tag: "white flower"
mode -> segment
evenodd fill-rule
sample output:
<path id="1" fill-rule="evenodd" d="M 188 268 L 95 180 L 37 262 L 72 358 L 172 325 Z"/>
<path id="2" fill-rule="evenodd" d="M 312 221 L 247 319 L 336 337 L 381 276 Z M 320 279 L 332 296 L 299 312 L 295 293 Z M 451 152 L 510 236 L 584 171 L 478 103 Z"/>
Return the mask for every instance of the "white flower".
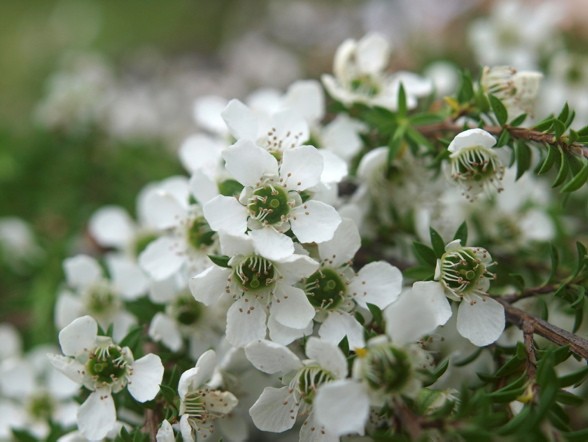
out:
<path id="1" fill-rule="evenodd" d="M 264 338 L 266 333 L 266 318 L 269 325 L 274 321 L 285 328 L 284 333 L 288 330 L 296 330 L 295 335 L 290 341 L 302 336 L 311 323 L 314 316 L 314 309 L 302 290 L 294 286 L 303 278 L 313 273 L 319 265 L 308 256 L 293 254 L 279 260 L 271 259 L 256 247 L 256 243 L 249 237 L 220 234 L 221 250 L 229 258 L 227 267 L 212 266 L 191 279 L 190 288 L 196 300 L 208 305 L 218 302 L 222 294 L 229 294 L 234 301 L 227 313 L 226 338 L 234 346 L 243 346 L 255 340 Z M 269 309 L 269 318 L 267 318 L 266 309 Z"/>
<path id="2" fill-rule="evenodd" d="M 368 303 L 383 309 L 395 301 L 402 289 L 402 274 L 397 268 L 383 261 L 369 263 L 356 273 L 351 267 L 352 259 L 362 243 L 354 222 L 346 218 L 338 228 L 332 240 L 318 244 L 318 253 L 320 260 L 320 268 L 304 280 L 305 293 L 317 312 L 316 320 L 322 323 L 319 329 L 319 336 L 330 343 L 338 344 L 343 337 L 347 336 L 350 348 L 364 347 L 363 326 L 352 316 L 356 306 L 366 309 Z"/>
<path id="3" fill-rule="evenodd" d="M 447 297 L 460 303 L 457 316 L 457 331 L 475 345 L 480 347 L 488 345 L 496 341 L 503 332 L 505 325 L 504 307 L 486 294 L 494 275 L 487 269 L 493 263 L 489 253 L 483 248 L 461 246 L 460 239 L 447 244 L 444 255 L 438 260 L 435 275 L 435 281 L 415 283 L 412 289 L 413 294 L 419 293 L 431 303 L 439 305 L 443 310 L 447 310 Z"/>
<path id="4" fill-rule="evenodd" d="M 291 229 L 301 243 L 325 241 L 331 239 L 335 230 L 340 222 L 340 217 L 334 208 L 322 202 L 307 198 L 303 192 L 319 183 L 323 166 L 322 157 L 313 146 L 302 146 L 284 151 L 281 164 L 268 152 L 250 141 L 242 140 L 224 152 L 227 169 L 244 187 L 239 200 L 232 197 L 219 196 L 209 201 L 203 208 L 205 217 L 212 229 L 238 235 L 251 228 L 250 235 L 258 247 L 266 256 L 279 259 L 294 253 L 293 240 L 285 234 Z"/>
<path id="5" fill-rule="evenodd" d="M 456 135 L 448 147 L 450 154 L 451 178 L 463 188 L 464 196 L 472 201 L 482 191 L 494 188 L 499 193 L 502 189 L 501 184 L 504 174 L 504 167 L 497 153 L 491 149 L 496 143 L 495 139 L 490 133 L 478 128 L 467 130 Z"/>
<path id="6" fill-rule="evenodd" d="M 431 82 L 414 74 L 406 72 L 400 72 L 394 75 L 390 75 L 385 72 L 388 61 L 390 50 L 387 40 L 379 34 L 369 34 L 358 41 L 351 39 L 344 41 L 339 47 L 335 56 L 333 72 L 335 76 L 323 75 L 322 80 L 325 87 L 331 96 L 345 104 L 361 103 L 383 107 L 396 111 L 400 84 L 405 88 L 408 108 L 416 107 L 416 98 L 429 94 L 432 90 Z"/>
<path id="7" fill-rule="evenodd" d="M 285 346 L 269 341 L 259 341 L 249 344 L 245 349 L 246 356 L 257 369 L 270 374 L 281 374 L 286 386 L 280 388 L 266 387 L 250 410 L 250 414 L 256 427 L 263 431 L 276 432 L 283 432 L 293 427 L 298 415 L 309 415 L 300 430 L 300 440 L 313 440 L 321 437 L 325 440 L 336 440 L 336 433 L 327 432 L 315 419 L 315 413 L 320 413 L 314 404 L 314 399 L 321 389 L 338 380 L 344 379 L 347 375 L 347 365 L 344 355 L 336 345 L 311 337 L 306 344 L 306 354 L 309 359 L 301 360 Z M 369 411 L 369 403 L 360 399 L 358 406 L 352 410 L 359 412 L 352 419 L 353 423 L 360 422 L 357 427 L 350 430 L 360 432 Z M 332 409 L 336 405 L 327 400 L 322 406 Z"/>
<path id="8" fill-rule="evenodd" d="M 238 140 L 248 140 L 271 153 L 281 153 L 304 144 L 309 139 L 309 132 L 308 125 L 302 116 L 292 110 L 286 109 L 273 114 L 268 118 L 263 118 L 255 113 L 248 107 L 238 100 L 231 100 L 223 112 L 222 115 L 232 135 Z"/>
<path id="9" fill-rule="evenodd" d="M 155 188 L 144 196 L 152 213 L 151 218 L 155 226 L 166 233 L 150 243 L 139 256 L 139 263 L 149 276 L 159 282 L 177 275 L 185 279 L 190 274 L 201 271 L 208 265 L 208 255 L 215 253 L 217 244 L 215 235 L 204 218 L 200 204 L 189 202 L 192 191 L 188 180 L 182 177 L 178 177 L 172 181 L 168 179 L 163 183 L 161 188 Z"/>
<path id="10" fill-rule="evenodd" d="M 501 66 L 491 67 L 485 66 L 481 77 L 480 84 L 484 92 L 492 94 L 499 98 L 505 106 L 511 119 L 523 113 L 532 115 L 535 101 L 538 95 L 540 82 L 543 76 L 540 72 L 530 71 L 525 71 L 517 72 L 517 70 L 509 66 Z"/>
<path id="11" fill-rule="evenodd" d="M 84 316 L 75 320 L 59 333 L 60 346 L 65 356 L 49 354 L 50 362 L 71 379 L 87 388 L 92 392 L 78 410 L 77 421 L 80 432 L 87 438 L 93 440 L 102 439 L 116 425 L 116 411 L 112 393 L 116 393 L 127 387 L 131 395 L 139 402 L 145 402 L 154 399 L 159 391 L 164 372 L 164 368 L 159 357 L 153 354 L 148 354 L 135 361 L 129 348 L 116 345 L 110 337 L 97 335 L 97 322 L 90 316 Z"/>
<path id="12" fill-rule="evenodd" d="M 222 390 L 223 384 L 222 376 L 218 371 L 216 354 L 214 350 L 209 350 L 200 356 L 194 368 L 188 370 L 181 375 L 178 387 L 178 391 L 180 398 L 180 428 L 184 441 L 195 441 L 194 432 L 198 434 L 198 439 L 206 439 L 214 433 L 217 420 L 221 425 L 222 432 L 222 419 L 228 416 L 238 403 L 237 399 L 231 392 Z"/>
<path id="13" fill-rule="evenodd" d="M 118 340 L 127 334 L 131 326 L 136 323 L 136 318 L 124 308 L 123 301 L 136 299 L 146 287 L 141 284 L 135 284 L 136 279 L 144 277 L 136 266 L 128 265 L 128 260 L 114 256 L 107 257 L 107 264 L 112 280 L 106 279 L 98 262 L 92 257 L 85 255 L 79 255 L 64 260 L 64 269 L 68 285 L 72 290 L 65 290 L 60 293 L 55 307 L 55 319 L 57 327 L 62 328 L 78 317 L 88 314 L 94 317 L 105 331 L 112 324 L 114 337 Z"/>

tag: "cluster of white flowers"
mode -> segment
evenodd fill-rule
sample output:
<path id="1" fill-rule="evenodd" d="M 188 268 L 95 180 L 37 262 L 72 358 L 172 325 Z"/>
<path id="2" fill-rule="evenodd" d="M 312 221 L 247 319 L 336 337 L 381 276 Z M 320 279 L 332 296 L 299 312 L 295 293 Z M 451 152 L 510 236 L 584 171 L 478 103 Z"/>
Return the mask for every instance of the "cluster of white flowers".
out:
<path id="1" fill-rule="evenodd" d="M 154 307 L 145 331 L 155 344 L 173 354 L 185 354 L 196 366 L 182 373 L 177 386 L 178 408 L 161 423 L 158 441 L 173 441 L 177 431 L 187 440 L 204 440 L 219 432 L 228 440 L 245 440 L 251 431 L 246 423 L 248 414 L 258 431 L 283 432 L 297 426 L 298 416 L 305 416 L 300 427 L 300 440 L 336 440 L 344 434 L 361 434 L 401 397 L 417 397 L 423 386 L 423 371 L 434 366 L 435 359 L 423 339 L 448 321 L 453 314 L 448 298 L 458 304 L 457 331 L 475 345 L 485 346 L 497 341 L 506 325 L 502 305 L 488 296 L 493 262 L 487 250 L 451 241 L 437 261 L 434 281 L 418 281 L 407 288 L 401 270 L 384 260 L 355 265 L 363 236 L 375 238 L 372 216 L 390 223 L 393 216 L 415 216 L 419 230 L 428 230 L 436 213 L 443 208 L 443 193 L 464 193 L 460 205 L 482 193 L 493 198 L 502 185 L 506 167 L 494 147 L 495 137 L 479 128 L 463 131 L 449 145 L 450 179 L 430 174 L 414 153 L 405 148 L 392 163 L 395 173 L 390 174 L 385 146 L 360 155 L 367 126 L 346 114 L 326 119 L 325 99 L 320 83 L 310 80 L 295 82 L 284 95 L 272 90 L 259 90 L 244 102 L 209 96 L 197 101 L 194 116 L 205 131 L 186 138 L 178 154 L 190 176 L 175 176 L 147 185 L 138 198 L 136 222 L 124 209 L 112 206 L 99 210 L 89 222 L 90 235 L 107 251 L 104 270 L 95 258 L 82 254 L 65 261 L 66 283 L 59 296 L 55 317 L 63 355 L 50 355 L 51 363 L 91 393 L 76 412 L 79 432 L 88 439 L 102 439 L 125 425 L 127 411 L 114 406 L 125 387 L 136 401 L 145 402 L 156 398 L 165 373 L 160 357 L 150 353 L 135 361 L 130 348 L 119 343 L 146 318 L 135 308 L 143 301 Z M 432 83 L 410 72 L 386 73 L 390 46 L 381 35 L 371 34 L 358 41 L 345 40 L 335 56 L 334 76 L 324 75 L 323 84 L 332 97 L 348 107 L 357 103 L 396 110 L 402 84 L 408 108 L 417 106 L 418 98 L 432 93 Z M 283 387 L 274 387 L 276 379 L 264 376 L 249 384 L 241 378 L 252 372 L 278 375 Z M 490 92 L 510 94 L 507 86 L 489 75 Z M 383 328 L 368 332 L 365 327 L 381 311 Z M 338 192 L 342 181 L 355 183 L 352 195 Z M 351 370 L 340 344 L 356 355 Z M 401 245 L 386 254 L 398 258 L 403 250 Z M 423 195 L 436 186 L 436 193 Z"/>

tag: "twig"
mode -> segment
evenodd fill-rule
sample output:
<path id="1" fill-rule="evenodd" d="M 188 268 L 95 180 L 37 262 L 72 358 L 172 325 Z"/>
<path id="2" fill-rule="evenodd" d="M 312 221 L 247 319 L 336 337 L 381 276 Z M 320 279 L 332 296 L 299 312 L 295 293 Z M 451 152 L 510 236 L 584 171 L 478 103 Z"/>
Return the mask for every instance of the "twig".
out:
<path id="1" fill-rule="evenodd" d="M 505 300 L 498 297 L 496 300 L 502 304 L 505 310 L 507 320 L 524 331 L 526 326 L 529 333 L 537 334 L 556 344 L 563 346 L 568 345 L 571 351 L 584 359 L 588 359 L 588 340 L 578 336 L 527 313 L 522 310 L 511 305 Z"/>
<path id="2" fill-rule="evenodd" d="M 558 287 L 554 285 L 545 285 L 543 286 L 524 289 L 522 292 L 501 296 L 500 299 L 510 304 L 520 300 L 538 295 L 548 294 L 554 292 Z"/>

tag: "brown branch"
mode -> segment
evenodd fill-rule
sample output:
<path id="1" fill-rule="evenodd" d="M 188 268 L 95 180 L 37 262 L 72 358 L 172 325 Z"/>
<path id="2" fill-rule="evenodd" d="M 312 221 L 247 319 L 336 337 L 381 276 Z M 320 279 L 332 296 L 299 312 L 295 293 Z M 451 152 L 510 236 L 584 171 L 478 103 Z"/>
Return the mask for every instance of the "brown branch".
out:
<path id="1" fill-rule="evenodd" d="M 500 299 L 510 304 L 520 300 L 538 295 L 548 294 L 554 292 L 558 287 L 554 285 L 545 285 L 543 286 L 524 289 L 522 292 L 501 296 Z"/>
<path id="2" fill-rule="evenodd" d="M 482 129 L 496 136 L 500 135 L 505 128 L 513 138 L 547 144 L 551 146 L 559 146 L 573 154 L 588 158 L 588 146 L 576 142 L 568 144 L 556 138 L 554 135 L 526 128 L 505 125 L 504 127 L 496 126 L 483 126 Z M 415 127 L 415 129 L 425 136 L 433 136 L 445 132 L 451 132 L 458 133 L 464 131 L 464 126 L 456 124 L 454 120 L 447 120 L 443 122 L 425 125 Z"/>
<path id="3" fill-rule="evenodd" d="M 588 359 L 588 340 L 567 331 L 549 323 L 541 319 L 529 314 L 522 310 L 509 304 L 506 300 L 496 297 L 495 299 L 503 305 L 507 320 L 524 331 L 525 326 L 530 333 L 537 334 L 556 344 L 563 346 L 568 345 L 571 351 L 584 359 Z"/>

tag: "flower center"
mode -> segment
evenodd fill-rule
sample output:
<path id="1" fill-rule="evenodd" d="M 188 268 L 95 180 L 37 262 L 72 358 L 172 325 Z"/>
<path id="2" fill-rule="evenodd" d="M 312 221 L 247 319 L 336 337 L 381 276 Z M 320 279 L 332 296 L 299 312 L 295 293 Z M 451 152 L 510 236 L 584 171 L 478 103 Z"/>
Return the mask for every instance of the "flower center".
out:
<path id="1" fill-rule="evenodd" d="M 266 185 L 255 190 L 249 199 L 248 208 L 252 218 L 267 224 L 274 224 L 279 223 L 285 220 L 290 210 L 288 203 L 288 195 L 284 188 L 272 185 Z"/>
<path id="2" fill-rule="evenodd" d="M 372 76 L 366 75 L 362 75 L 364 76 L 357 77 L 352 80 L 350 86 L 352 91 L 369 97 L 372 97 L 376 95 L 380 92 L 380 86 L 376 80 Z"/>
<path id="3" fill-rule="evenodd" d="M 382 390 L 387 393 L 398 392 L 404 387 L 411 376 L 411 365 L 408 355 L 403 351 L 397 348 L 386 345 L 376 347 L 369 349 L 366 358 L 366 369 L 364 375 L 365 379 L 370 387 L 375 390 Z"/>
<path id="4" fill-rule="evenodd" d="M 324 268 L 311 275 L 306 281 L 306 294 L 311 304 L 316 307 L 326 309 L 335 309 L 341 302 L 344 298 L 346 291 L 346 286 L 341 277 L 335 270 L 328 268 Z"/>
<path id="5" fill-rule="evenodd" d="M 179 323 L 188 326 L 195 325 L 202 316 L 203 312 L 202 304 L 198 302 L 191 296 L 181 296 L 170 307 L 170 315 L 174 317 Z"/>
<path id="6" fill-rule="evenodd" d="M 30 397 L 28 402 L 27 407 L 28 414 L 36 420 L 43 421 L 48 421 L 51 419 L 53 412 L 55 408 L 55 402 L 51 396 L 45 392 L 40 392 Z"/>
<path id="7" fill-rule="evenodd" d="M 299 374 L 295 379 L 297 384 L 296 388 L 301 397 L 306 403 L 311 404 L 319 386 L 335 379 L 331 373 L 318 366 L 309 366 L 300 370 Z"/>
<path id="8" fill-rule="evenodd" d="M 485 264 L 481 261 L 471 249 L 466 248 L 446 252 L 441 258 L 440 263 L 441 274 L 440 272 L 440 281 L 449 291 L 458 296 L 463 296 L 476 290 L 482 278 L 493 278 L 494 275 L 488 271 Z"/>
<path id="9" fill-rule="evenodd" d="M 274 285 L 276 273 L 274 267 L 271 261 L 257 255 L 251 255 L 242 260 L 236 267 L 234 270 L 234 274 L 239 285 L 246 291 L 253 291 L 262 290 Z"/>
<path id="10" fill-rule="evenodd" d="M 100 317 L 109 316 L 117 311 L 121 304 L 118 296 L 112 292 L 111 287 L 107 284 L 97 284 L 91 287 L 87 295 L 86 305 L 88 310 L 93 316 Z"/>
<path id="11" fill-rule="evenodd" d="M 211 230 L 208 224 L 202 215 L 194 219 L 190 225 L 187 232 L 188 242 L 193 248 L 198 250 L 208 246 L 211 246 L 214 242 L 214 238 L 215 232 Z"/>
<path id="12" fill-rule="evenodd" d="M 111 384 L 125 377 L 127 373 L 128 362 L 119 346 L 111 344 L 110 345 L 99 347 L 92 352 L 86 365 L 87 372 L 99 383 Z"/>
<path id="13" fill-rule="evenodd" d="M 207 393 L 202 390 L 197 390 L 186 394 L 182 403 L 183 413 L 188 414 L 190 420 L 201 421 L 206 420 L 208 413 L 205 402 L 202 395 Z"/>

